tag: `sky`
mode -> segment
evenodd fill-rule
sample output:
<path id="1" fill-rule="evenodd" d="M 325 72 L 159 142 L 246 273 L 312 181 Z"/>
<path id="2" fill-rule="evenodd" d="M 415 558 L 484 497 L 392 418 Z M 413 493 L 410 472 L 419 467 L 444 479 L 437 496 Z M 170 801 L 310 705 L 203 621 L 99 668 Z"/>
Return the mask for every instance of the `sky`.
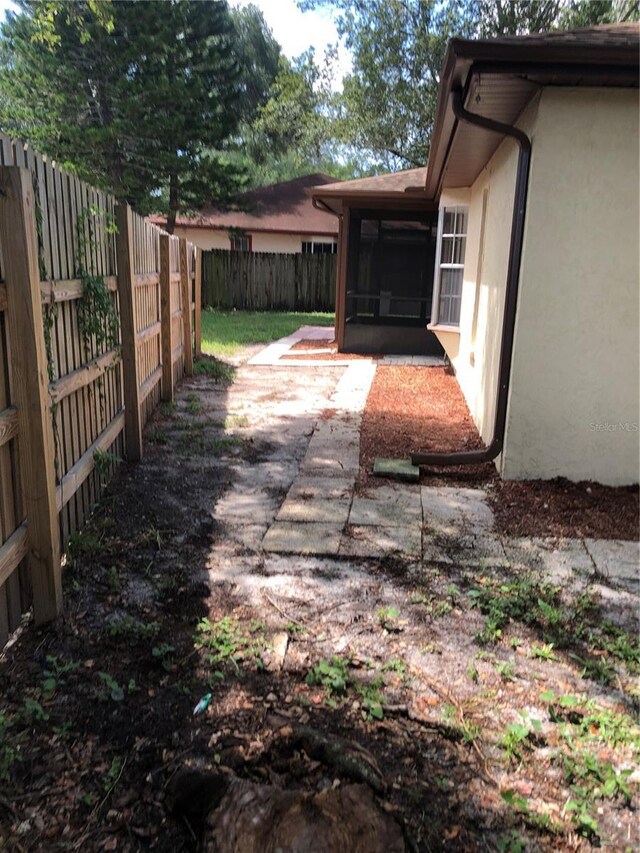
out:
<path id="1" fill-rule="evenodd" d="M 230 6 L 246 6 L 250 1 L 260 8 L 269 27 L 280 44 L 285 55 L 290 58 L 298 56 L 311 46 L 315 47 L 317 60 L 321 62 L 326 47 L 340 42 L 329 10 L 321 9 L 302 13 L 298 8 L 294 0 L 231 0 Z M 339 49 L 338 61 L 335 67 L 335 87 L 341 88 L 342 77 L 350 71 L 351 65 L 349 53 L 342 45 Z M 0 0 L 0 20 L 4 19 L 6 10 L 12 7 L 11 0 Z"/>

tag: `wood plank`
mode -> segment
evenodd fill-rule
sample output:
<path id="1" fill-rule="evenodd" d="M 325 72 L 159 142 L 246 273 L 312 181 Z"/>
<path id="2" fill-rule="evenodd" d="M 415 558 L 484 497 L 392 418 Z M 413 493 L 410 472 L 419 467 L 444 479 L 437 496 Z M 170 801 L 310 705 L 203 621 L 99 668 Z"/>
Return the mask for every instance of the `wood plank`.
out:
<path id="1" fill-rule="evenodd" d="M 118 362 L 121 354 L 121 348 L 117 347 L 95 358 L 78 368 L 72 371 L 49 385 L 51 396 L 54 402 L 58 402 L 73 393 L 88 385 L 104 374 L 106 370 Z"/>
<path id="2" fill-rule="evenodd" d="M 134 267 L 133 248 L 133 215 L 130 207 L 125 204 L 119 204 L 116 210 L 116 219 L 118 228 L 117 239 L 118 288 L 120 300 L 120 312 L 122 343 L 122 352 L 126 425 L 127 458 L 132 461 L 140 460 L 143 452 L 139 394 L 139 377 L 136 350 L 135 310 L 133 284 Z"/>
<path id="3" fill-rule="evenodd" d="M 69 502 L 93 471 L 95 467 L 94 454 L 98 451 L 106 452 L 125 427 L 126 423 L 125 411 L 121 410 L 106 428 L 62 479 L 56 490 L 56 501 L 59 512 Z"/>
<path id="4" fill-rule="evenodd" d="M 51 301 L 52 294 L 55 302 L 73 301 L 78 299 L 82 296 L 83 286 L 81 279 L 60 279 L 62 280 L 45 281 L 41 282 L 40 287 L 43 301 Z M 117 276 L 107 276 L 104 280 L 108 289 L 114 293 L 117 289 Z"/>
<path id="5" fill-rule="evenodd" d="M 0 238 L 6 250 L 5 265 L 8 305 L 7 317 L 12 349 L 12 365 L 14 400 L 18 408 L 20 438 L 19 442 L 23 505 L 29 524 L 29 541 L 28 556 L 33 587 L 34 619 L 37 624 L 54 619 L 62 610 L 62 598 L 59 531 L 55 495 L 54 447 L 47 381 L 47 359 L 44 342 L 36 225 L 36 203 L 30 171 L 0 166 Z"/>
<path id="6" fill-rule="evenodd" d="M 5 311 L 7 306 L 7 300 L 6 287 L 4 284 L 0 284 L 0 311 Z"/>
<path id="7" fill-rule="evenodd" d="M 0 447 L 2 447 L 18 435 L 19 425 L 17 407 L 11 406 L 0 412 Z"/>
<path id="8" fill-rule="evenodd" d="M 149 325 L 137 333 L 136 337 L 138 346 L 140 346 L 148 340 L 161 334 L 161 322 L 158 321 Z"/>
<path id="9" fill-rule="evenodd" d="M 141 403 L 145 401 L 148 396 L 154 388 L 157 383 L 162 377 L 162 365 L 159 365 L 142 384 L 140 388 L 140 395 Z"/>
<path id="10" fill-rule="evenodd" d="M 162 325 L 161 342 L 162 386 L 161 394 L 162 400 L 167 401 L 173 400 L 174 390 L 172 363 L 172 317 L 171 310 L 170 237 L 166 234 L 161 234 L 159 247 L 160 265 L 161 327 Z"/>
<path id="11" fill-rule="evenodd" d="M 29 548 L 27 528 L 27 524 L 25 520 L 17 529 L 5 542 L 0 548 L 0 586 L 7 581 L 19 565 L 22 560 L 27 556 Z"/>
<path id="12" fill-rule="evenodd" d="M 136 288 L 141 287 L 147 287 L 159 283 L 159 275 L 158 271 L 153 273 L 148 273 L 136 274 L 134 281 L 134 285 Z"/>
<path id="13" fill-rule="evenodd" d="M 195 354 L 196 358 L 200 358 L 202 354 L 202 336 L 201 331 L 202 309 L 202 252 L 198 247 L 194 247 L 195 278 L 194 281 L 195 301 L 194 306 L 194 334 Z"/>

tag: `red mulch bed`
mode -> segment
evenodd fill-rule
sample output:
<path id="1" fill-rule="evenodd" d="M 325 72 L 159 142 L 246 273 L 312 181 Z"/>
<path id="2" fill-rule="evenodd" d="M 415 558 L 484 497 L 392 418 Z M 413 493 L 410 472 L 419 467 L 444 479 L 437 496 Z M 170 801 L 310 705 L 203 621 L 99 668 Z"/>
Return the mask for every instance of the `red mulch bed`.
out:
<path id="1" fill-rule="evenodd" d="M 639 537 L 639 491 L 637 486 L 627 487 L 611 487 L 587 481 L 575 483 L 562 478 L 547 481 L 542 480 L 526 481 L 496 481 L 494 490 L 490 494 L 497 527 L 503 533 L 518 536 L 570 536 L 636 541 Z"/>
<path id="2" fill-rule="evenodd" d="M 639 539 L 639 491 L 637 486 L 616 488 L 588 482 L 574 483 L 559 478 L 551 481 L 503 481 L 498 478 L 493 464 L 422 469 L 421 480 L 424 484 L 469 486 L 490 485 L 489 492 L 498 530 L 508 535 L 533 536 L 584 537 L 631 540 Z M 379 365 L 369 394 L 362 421 L 360 459 L 360 488 L 366 488 L 379 480 L 372 473 L 375 457 L 404 458 L 417 451 L 449 451 L 481 448 L 483 445 L 456 379 L 443 368 Z"/>
<path id="3" fill-rule="evenodd" d="M 380 481 L 372 475 L 375 457 L 408 458 L 412 452 L 429 451 L 449 451 L 481 448 L 483 445 L 456 379 L 444 368 L 429 368 L 414 366 L 378 365 L 362 418 L 360 457 L 360 482 L 363 487 Z M 442 485 L 471 485 L 488 482 L 496 477 L 495 469 L 491 464 L 468 466 L 454 466 L 446 468 L 423 470 L 422 479 L 426 483 Z"/>

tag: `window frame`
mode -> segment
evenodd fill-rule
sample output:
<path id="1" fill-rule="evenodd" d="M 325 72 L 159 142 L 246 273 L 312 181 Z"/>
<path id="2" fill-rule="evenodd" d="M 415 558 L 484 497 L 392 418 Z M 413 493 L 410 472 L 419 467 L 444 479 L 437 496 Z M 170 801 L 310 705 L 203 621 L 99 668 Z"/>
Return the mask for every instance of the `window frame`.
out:
<path id="1" fill-rule="evenodd" d="M 439 210 L 434 272 L 434 286 L 432 304 L 432 326 L 439 326 L 458 332 L 460 328 L 460 315 L 457 322 L 445 321 L 441 320 L 441 294 L 442 270 L 461 270 L 460 294 L 446 294 L 449 301 L 453 295 L 459 302 L 461 312 L 464 281 L 464 274 L 469 222 L 469 205 L 455 204 L 442 206 Z M 441 263 L 443 240 L 447 238 L 458 239 L 462 238 L 461 263 Z M 447 213 L 454 213 L 454 228 L 453 232 L 444 233 L 444 220 Z M 458 213 L 465 213 L 465 226 L 464 231 L 457 231 Z"/>
<path id="2" fill-rule="evenodd" d="M 229 234 L 230 247 L 230 251 L 235 252 L 252 252 L 252 234 Z M 247 241 L 247 248 L 237 248 L 233 243 L 237 240 Z"/>
<path id="3" fill-rule="evenodd" d="M 326 254 L 333 255 L 337 254 L 337 240 L 316 240 L 312 239 L 306 240 L 301 240 L 301 254 Z M 305 245 L 311 246 L 311 250 L 305 250 Z M 324 247 L 332 247 L 328 252 Z M 324 248 L 316 249 L 316 247 L 322 247 Z"/>

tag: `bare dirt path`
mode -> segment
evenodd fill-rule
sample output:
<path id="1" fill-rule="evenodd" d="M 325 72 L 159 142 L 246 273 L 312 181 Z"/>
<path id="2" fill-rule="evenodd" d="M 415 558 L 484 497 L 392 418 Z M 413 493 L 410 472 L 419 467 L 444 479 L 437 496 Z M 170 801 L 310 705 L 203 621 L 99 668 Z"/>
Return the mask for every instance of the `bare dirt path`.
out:
<path id="1" fill-rule="evenodd" d="M 215 786 L 201 779 L 240 779 L 277 790 L 316 793 L 364 783 L 378 809 L 401 826 L 407 850 L 587 850 L 596 844 L 611 850 L 633 849 L 636 837 L 638 729 L 635 721 L 640 654 L 635 633 L 637 598 L 633 577 L 603 577 L 587 554 L 558 543 L 553 561 L 537 562 L 524 551 L 506 561 L 478 553 L 472 561 L 449 548 L 412 557 L 391 546 L 376 556 L 281 554 L 263 550 L 264 537 L 278 516 L 306 459 L 324 460 L 332 441 L 324 426 L 337 416 L 334 395 L 349 366 L 257 367 L 240 365 L 231 384 L 200 376 L 180 386 L 178 403 L 161 411 L 147 430 L 145 460 L 121 474 L 86 531 L 74 539 L 66 575 L 66 616 L 54 629 L 25 631 L 0 664 L 0 838 L 10 850 L 195 850 L 201 831 L 197 816 L 216 806 Z M 352 482 L 336 474 L 326 503 L 354 510 Z M 381 502 L 390 516 L 397 500 L 424 507 L 419 485 Z M 443 512 L 440 532 L 431 525 L 428 542 L 436 547 L 452 519 Z M 308 500 L 318 499 L 318 475 L 310 470 Z M 355 508 L 365 523 L 373 509 L 364 496 Z M 203 713 L 193 716 L 194 705 L 209 693 Z M 452 496 L 444 490 L 441 505 L 451 505 Z M 198 770 L 198 783 L 183 773 Z"/>

